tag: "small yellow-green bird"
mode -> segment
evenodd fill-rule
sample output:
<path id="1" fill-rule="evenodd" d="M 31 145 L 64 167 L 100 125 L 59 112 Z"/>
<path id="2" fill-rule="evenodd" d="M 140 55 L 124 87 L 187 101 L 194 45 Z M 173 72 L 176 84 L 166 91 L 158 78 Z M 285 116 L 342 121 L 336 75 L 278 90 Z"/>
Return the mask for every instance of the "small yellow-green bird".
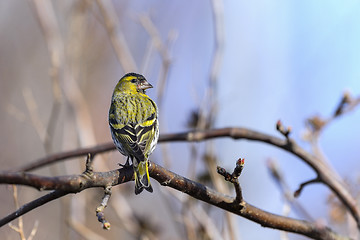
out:
<path id="1" fill-rule="evenodd" d="M 113 140 L 118 150 L 124 155 L 128 157 L 125 165 L 129 166 L 129 157 L 132 161 L 135 177 L 135 194 L 139 194 L 145 189 L 151 193 L 153 190 L 149 179 L 148 164 L 148 157 L 155 150 L 159 135 L 158 111 L 156 103 L 146 95 L 146 89 L 154 87 L 142 75 L 135 73 L 128 73 L 121 78 L 117 84 L 113 92 L 109 114 L 109 123 Z"/>

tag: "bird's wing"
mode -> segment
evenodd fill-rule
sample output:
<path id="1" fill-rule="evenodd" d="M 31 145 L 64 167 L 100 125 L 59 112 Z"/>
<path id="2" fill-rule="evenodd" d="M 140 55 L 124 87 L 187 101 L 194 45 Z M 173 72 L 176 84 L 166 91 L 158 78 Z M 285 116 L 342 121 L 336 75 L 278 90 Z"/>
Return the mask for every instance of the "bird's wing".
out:
<path id="1" fill-rule="evenodd" d="M 111 105 L 113 106 L 110 109 L 109 119 L 109 123 L 115 135 L 129 154 L 133 156 L 140 161 L 145 161 L 149 153 L 151 144 L 154 139 L 155 133 L 157 130 L 158 125 L 157 122 L 157 109 L 155 104 L 152 100 L 148 98 L 151 111 L 146 111 L 142 121 L 142 119 L 137 123 L 125 122 L 120 119 L 126 119 L 124 116 L 120 117 L 116 117 L 116 103 Z"/>

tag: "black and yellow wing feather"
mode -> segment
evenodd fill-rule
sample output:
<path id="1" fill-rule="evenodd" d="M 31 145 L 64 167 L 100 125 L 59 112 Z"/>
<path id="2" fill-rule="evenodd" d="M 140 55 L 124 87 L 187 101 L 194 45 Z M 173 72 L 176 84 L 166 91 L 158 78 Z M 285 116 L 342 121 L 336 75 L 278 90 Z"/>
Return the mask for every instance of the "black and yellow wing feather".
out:
<path id="1" fill-rule="evenodd" d="M 148 171 L 148 158 L 154 149 L 158 139 L 159 132 L 158 128 L 157 105 L 146 95 L 141 93 L 129 95 L 127 94 L 122 94 L 114 95 L 109 113 L 109 122 L 113 139 L 119 151 L 123 154 L 130 157 L 132 160 L 135 173 L 135 181 L 136 185 L 135 190 L 136 194 L 140 193 L 144 188 L 152 192 Z"/>

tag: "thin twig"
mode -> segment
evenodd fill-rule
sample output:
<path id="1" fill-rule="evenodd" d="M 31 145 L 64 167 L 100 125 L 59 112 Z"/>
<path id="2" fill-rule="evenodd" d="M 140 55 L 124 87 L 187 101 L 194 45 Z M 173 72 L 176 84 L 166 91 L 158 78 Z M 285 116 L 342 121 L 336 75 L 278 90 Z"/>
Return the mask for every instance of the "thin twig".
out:
<path id="1" fill-rule="evenodd" d="M 9 225 L 12 229 L 18 233 L 19 233 L 20 237 L 21 240 L 26 240 L 26 239 L 24 231 L 23 220 L 22 216 L 20 216 L 18 222 L 18 226 L 14 226 L 9 223 Z M 18 195 L 17 186 L 15 185 L 13 185 L 13 199 L 15 204 L 15 208 L 18 209 L 19 207 Z"/>
<path id="2" fill-rule="evenodd" d="M 133 209 L 130 205 L 126 198 L 125 199 L 126 196 L 122 194 L 122 192 L 117 191 L 113 191 L 112 196 L 112 200 L 110 203 L 113 209 L 117 215 L 120 220 L 119 222 L 124 226 L 125 230 L 133 235 L 136 235 L 138 231 L 138 226 Z"/>
<path id="3" fill-rule="evenodd" d="M 287 183 L 280 169 L 275 161 L 271 159 L 270 158 L 267 162 L 267 166 L 269 170 L 271 175 L 274 179 L 274 180 L 277 184 L 279 186 L 280 190 L 284 196 L 285 200 L 288 204 L 284 203 L 290 208 L 290 206 L 295 209 L 295 210 L 299 215 L 305 219 L 310 221 L 314 221 L 313 217 L 310 215 L 294 196 L 294 194 Z M 286 206 L 283 207 L 286 209 Z"/>
<path id="4" fill-rule="evenodd" d="M 52 140 L 56 127 L 60 110 L 60 106 L 62 97 L 60 79 L 61 72 L 63 71 L 64 65 L 64 47 L 62 43 L 59 26 L 57 22 L 55 13 L 51 2 L 35 0 L 33 1 L 35 10 L 36 10 L 36 15 L 40 24 L 46 42 L 51 63 L 51 67 L 49 72 L 52 82 L 53 102 L 52 104 L 50 117 L 46 128 L 45 135 L 43 139 L 45 151 L 48 153 L 52 152 Z"/>
<path id="5" fill-rule="evenodd" d="M 221 65 L 223 57 L 224 49 L 224 8 L 222 0 L 212 0 L 212 9 L 214 21 L 214 36 L 215 44 L 210 71 L 209 82 L 209 98 L 210 102 L 209 106 L 213 109 L 208 113 L 210 114 L 209 119 L 212 121 L 217 112 L 217 93 L 216 95 L 218 77 L 221 69 Z"/>
<path id="6" fill-rule="evenodd" d="M 153 49 L 153 45 L 157 50 L 161 58 L 162 66 L 160 76 L 157 82 L 157 94 L 156 92 L 158 109 L 162 109 L 162 107 L 164 100 L 164 95 L 170 69 L 171 62 L 170 51 L 169 52 L 170 47 L 165 44 L 162 40 L 160 34 L 158 30 L 150 18 L 146 14 L 139 17 L 140 23 L 149 35 L 151 39 L 150 48 L 149 46 L 149 51 Z M 169 168 L 171 163 L 170 159 L 170 155 L 168 150 L 168 146 L 166 144 L 161 147 L 163 157 L 163 161 L 165 165 L 165 167 Z M 162 131 L 166 131 L 166 124 L 165 120 L 163 116 L 160 111 L 159 121 L 162 123 Z M 173 43 L 175 38 L 175 34 L 169 34 L 170 38 L 169 45 Z M 148 60 L 150 55 L 150 51 L 147 56 L 145 54 L 146 60 Z M 145 65 L 148 63 L 145 61 Z"/>
<path id="7" fill-rule="evenodd" d="M 92 164 L 94 156 L 95 155 L 91 155 L 90 153 L 88 153 L 86 163 L 86 168 L 83 174 L 84 175 L 90 178 L 93 176 L 93 168 Z"/>
<path id="8" fill-rule="evenodd" d="M 33 229 L 32 230 L 27 240 L 32 240 L 35 236 L 37 232 L 39 224 L 39 222 L 37 219 L 34 223 Z"/>
<path id="9" fill-rule="evenodd" d="M 44 149 L 47 154 L 53 152 L 53 142 L 55 138 L 54 134 L 59 120 L 59 116 L 62 98 L 62 90 L 68 70 L 67 65 L 68 61 L 65 58 L 65 45 L 61 33 L 59 21 L 52 2 L 50 1 L 36 0 L 32 1 L 34 8 L 34 14 L 37 19 L 44 37 L 50 60 L 50 69 L 49 73 L 52 83 L 52 103 L 50 116 L 46 127 L 45 128 L 45 135 L 43 139 L 43 143 Z M 65 210 L 68 209 L 67 201 L 62 198 L 61 205 L 61 218 L 66 219 L 68 211 Z M 66 238 L 68 232 L 64 223 L 67 221 L 61 221 L 61 225 L 60 238 Z M 50 170 L 53 175 L 57 175 L 57 169 L 56 166 L 50 168 Z"/>
<path id="10" fill-rule="evenodd" d="M 38 111 L 38 106 L 36 102 L 33 94 L 30 88 L 24 88 L 23 91 L 23 95 L 25 103 L 26 106 L 29 112 L 30 117 L 32 124 L 34 127 L 38 135 L 42 142 L 46 137 L 46 132 L 45 127 L 40 119 Z"/>
<path id="11" fill-rule="evenodd" d="M 234 186 L 236 193 L 235 203 L 239 203 L 238 204 L 243 200 L 242 191 L 240 184 L 238 179 L 244 167 L 244 162 L 245 160 L 240 158 L 236 163 L 233 173 L 229 174 L 231 173 L 227 172 L 224 168 L 218 166 L 217 168 L 217 172 L 224 177 L 225 180 L 232 183 Z"/>
<path id="12" fill-rule="evenodd" d="M 97 3 L 100 9 L 102 15 L 104 19 L 105 25 L 113 47 L 119 62 L 123 68 L 125 72 L 130 72 L 137 71 L 138 68 L 132 55 L 127 44 L 124 34 L 120 30 L 119 24 L 119 20 L 116 14 L 115 9 L 111 1 L 107 0 L 97 0 Z"/>
<path id="13" fill-rule="evenodd" d="M 301 193 L 304 187 L 310 184 L 317 183 L 321 183 L 320 179 L 318 177 L 313 179 L 312 179 L 304 182 L 300 184 L 299 188 L 294 192 L 294 197 L 298 197 Z"/>
<path id="14" fill-rule="evenodd" d="M 166 82 L 171 62 L 170 54 L 168 48 L 163 42 L 160 36 L 159 32 L 151 20 L 147 15 L 142 15 L 139 19 L 141 24 L 147 32 L 151 38 L 152 42 L 153 42 L 155 47 L 160 54 L 162 61 L 162 71 L 161 76 L 157 84 L 157 90 L 158 104 L 160 110 L 162 105 L 163 99 L 163 95 L 165 92 Z M 173 39 L 171 39 L 171 42 L 173 42 Z"/>
<path id="15" fill-rule="evenodd" d="M 115 146 L 113 142 L 109 142 L 109 143 L 102 144 L 87 148 L 78 148 L 80 149 L 70 151 L 53 154 L 51 154 L 45 157 L 39 159 L 35 161 L 21 167 L 15 170 L 16 171 L 20 172 L 25 171 L 29 171 L 37 169 L 41 167 L 49 165 L 63 160 L 67 160 L 78 157 L 82 156 L 86 156 L 88 154 L 94 155 L 100 153 L 106 152 L 108 151 L 115 150 Z"/>
<path id="16" fill-rule="evenodd" d="M 96 209 L 96 215 L 98 219 L 98 221 L 102 223 L 103 229 L 110 230 L 111 225 L 105 218 L 105 216 L 104 211 L 108 204 L 108 202 L 111 196 L 111 186 L 106 186 L 104 190 L 104 196 L 101 203 Z"/>
<path id="17" fill-rule="evenodd" d="M 289 136 L 291 132 L 292 128 L 291 130 L 291 127 L 289 127 L 285 128 L 281 121 L 279 119 L 276 124 L 276 128 L 278 132 L 279 131 L 287 140 L 289 140 Z"/>
<path id="18" fill-rule="evenodd" d="M 220 232 L 217 225 L 213 221 L 207 212 L 203 208 L 199 208 L 196 204 L 191 197 L 186 197 L 179 192 L 171 191 L 165 191 L 179 201 L 183 206 L 181 210 L 182 214 L 182 222 L 185 228 L 189 239 L 198 239 L 194 236 L 197 236 L 196 233 L 194 217 L 199 224 L 203 226 L 204 230 L 211 236 L 215 239 L 222 239 Z M 185 215 L 186 213 L 190 215 L 189 217 Z"/>

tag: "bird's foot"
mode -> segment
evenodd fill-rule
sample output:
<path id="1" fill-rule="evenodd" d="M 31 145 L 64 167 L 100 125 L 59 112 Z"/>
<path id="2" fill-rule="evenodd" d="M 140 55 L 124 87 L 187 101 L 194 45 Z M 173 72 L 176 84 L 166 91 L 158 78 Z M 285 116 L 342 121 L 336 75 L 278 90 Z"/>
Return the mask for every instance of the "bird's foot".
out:
<path id="1" fill-rule="evenodd" d="M 123 164 L 119 163 L 118 165 L 124 168 L 128 168 L 131 167 L 130 162 L 129 164 L 129 159 L 128 157 L 125 164 Z"/>

